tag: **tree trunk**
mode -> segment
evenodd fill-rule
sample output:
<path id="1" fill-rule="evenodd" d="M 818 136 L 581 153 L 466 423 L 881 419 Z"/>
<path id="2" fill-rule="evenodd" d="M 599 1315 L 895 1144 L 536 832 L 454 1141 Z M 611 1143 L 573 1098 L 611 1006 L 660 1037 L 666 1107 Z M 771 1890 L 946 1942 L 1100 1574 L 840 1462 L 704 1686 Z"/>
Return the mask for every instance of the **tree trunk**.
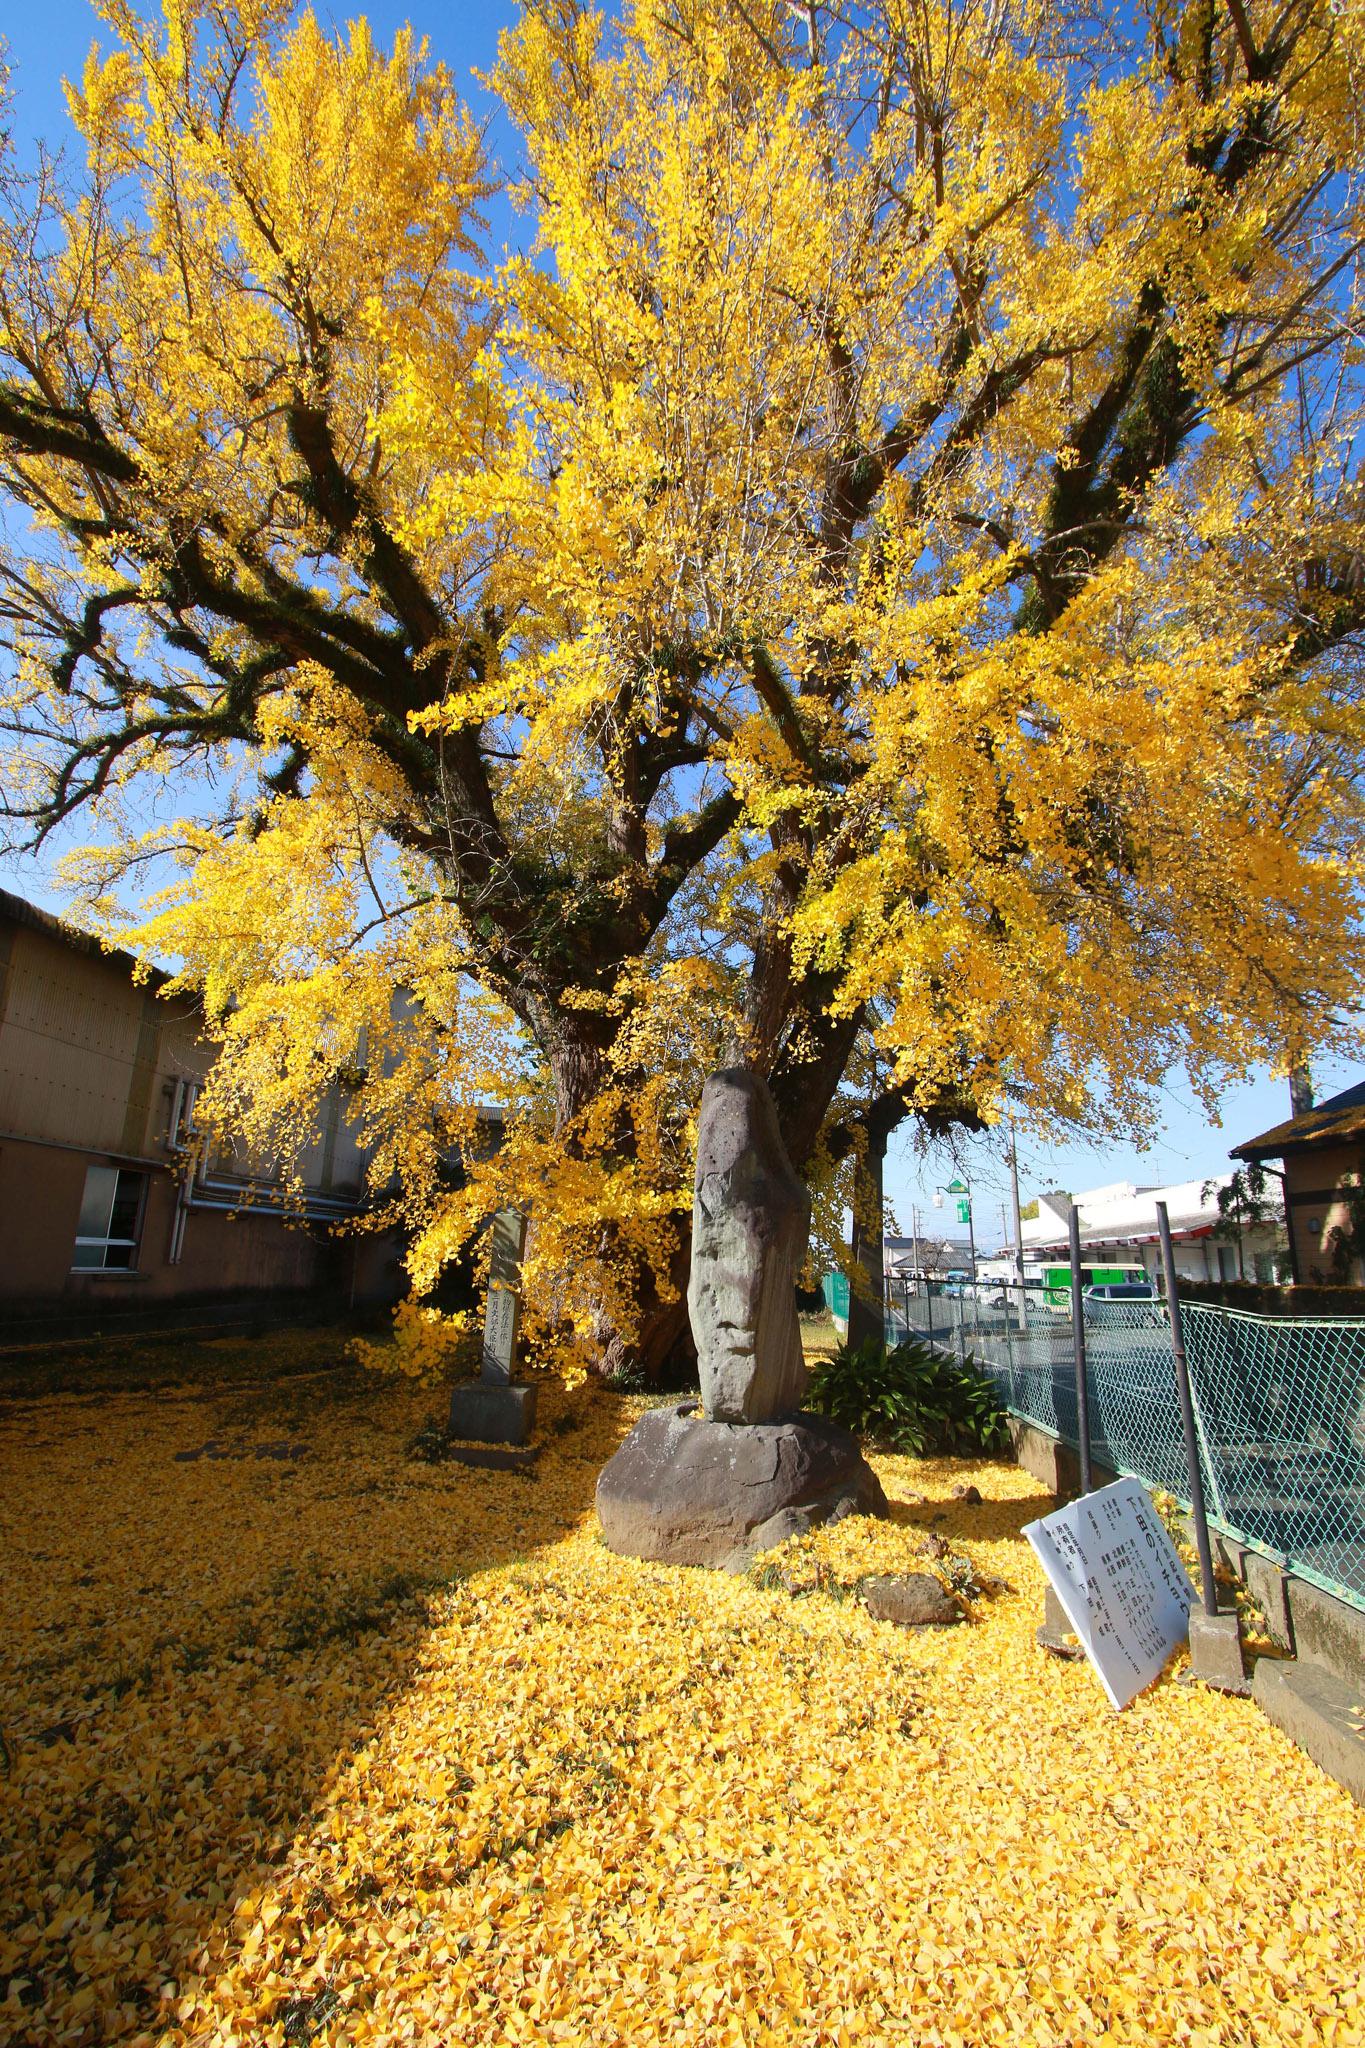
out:
<path id="1" fill-rule="evenodd" d="M 852 1349 L 867 1341 L 883 1346 L 885 1337 L 883 1203 L 886 1138 L 870 1131 L 866 1149 L 857 1166 L 852 1245 L 854 1272 L 851 1277 L 847 1342 Z"/>
<path id="2" fill-rule="evenodd" d="M 592 1014 L 557 1015 L 542 1039 L 546 1049 L 556 1104 L 555 1132 L 572 1151 L 576 1149 L 573 1126 L 602 1088 L 610 1036 L 604 1020 Z"/>
<path id="3" fill-rule="evenodd" d="M 664 1300 L 650 1273 L 645 1276 L 638 1301 L 635 1333 L 622 1332 L 604 1307 L 593 1323 L 598 1355 L 594 1367 L 601 1376 L 638 1375 L 651 1385 L 672 1378 L 683 1384 L 695 1373 L 696 1353 L 688 1319 L 686 1292 L 690 1265 L 691 1213 L 679 1219 L 679 1239 L 667 1277 L 677 1291 L 677 1299 Z M 571 1151 L 575 1146 L 574 1126 L 605 1085 L 612 1026 L 599 1016 L 574 1014 L 557 1017 L 545 1035 L 556 1106 L 556 1132 Z M 623 1116 L 615 1147 L 621 1157 L 630 1156 L 634 1141 L 628 1117 Z M 612 1246 L 606 1240 L 601 1254 L 609 1260 Z"/>
<path id="4" fill-rule="evenodd" d="M 689 1320 L 686 1294 L 690 1269 L 691 1217 L 679 1218 L 679 1242 L 670 1265 L 669 1279 L 678 1291 L 675 1301 L 662 1300 L 651 1276 L 647 1274 L 639 1305 L 639 1324 L 634 1338 L 625 1339 L 602 1317 L 600 1374 L 609 1377 L 624 1373 L 640 1376 L 648 1385 L 689 1385 L 695 1382 L 697 1354 Z"/>
<path id="5" fill-rule="evenodd" d="M 824 1009 L 825 987 L 808 981 L 787 992 L 786 1010 L 800 1022 L 801 1052 L 778 1051 L 771 1078 L 782 1134 L 794 1169 L 801 1174 L 841 1079 L 860 1020 L 830 1018 Z M 604 1309 L 595 1328 L 598 1353 L 596 1370 L 605 1377 L 628 1373 L 654 1384 L 671 1379 L 683 1384 L 695 1372 L 696 1352 L 685 1303 L 691 1252 L 691 1212 L 679 1218 L 679 1241 L 668 1276 L 678 1299 L 662 1300 L 651 1276 L 646 1276 L 637 1305 L 637 1326 L 634 1335 L 622 1334 Z M 575 1123 L 605 1084 L 613 1023 L 593 1013 L 559 1012 L 536 1019 L 555 1089 L 556 1131 L 572 1149 Z M 617 1138 L 621 1156 L 628 1156 L 634 1140 L 626 1117 Z M 870 1149 L 879 1142 L 876 1214 L 881 1214 L 880 1164 L 887 1138 L 872 1136 Z M 881 1240 L 877 1235 L 875 1282 L 880 1302 Z"/>

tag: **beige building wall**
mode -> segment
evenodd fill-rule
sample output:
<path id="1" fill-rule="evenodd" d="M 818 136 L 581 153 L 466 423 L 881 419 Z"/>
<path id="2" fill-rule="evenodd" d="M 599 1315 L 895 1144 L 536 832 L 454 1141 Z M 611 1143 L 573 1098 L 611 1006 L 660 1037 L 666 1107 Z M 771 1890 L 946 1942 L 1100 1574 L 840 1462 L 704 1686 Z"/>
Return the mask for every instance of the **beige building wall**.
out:
<path id="1" fill-rule="evenodd" d="M 137 984 L 127 955 L 108 952 L 26 904 L 0 892 L 0 1322 L 31 1322 L 45 1313 L 111 1326 L 174 1302 L 317 1296 L 320 1309 L 395 1298 L 401 1289 L 397 1241 L 341 1235 L 332 1226 L 361 1195 L 364 1161 L 339 1096 L 326 1105 L 320 1134 L 302 1164 L 306 1187 L 328 1213 L 303 1223 L 261 1207 L 230 1213 L 246 1194 L 243 1160 L 218 1160 L 186 1199 L 170 1123 L 185 1083 L 201 1081 L 213 1057 L 192 1004 L 157 995 L 164 978 Z M 91 1168 L 122 1171 L 121 1190 L 137 1190 L 136 1246 L 128 1269 L 72 1270 L 79 1224 Z"/>
<path id="2" fill-rule="evenodd" d="M 134 983 L 128 956 L 105 954 L 84 938 L 60 936 L 38 924 L 19 924 L 0 912 L 0 1130 L 55 1143 L 70 1142 L 77 1131 L 83 1145 L 144 1158 L 166 1136 L 169 1099 L 161 1087 L 172 1075 L 199 1080 L 206 1070 L 209 1052 L 198 1044 L 197 1018 L 187 1003 L 159 1000 L 152 985 Z"/>
<path id="3" fill-rule="evenodd" d="M 1286 1201 L 1299 1280 L 1305 1284 L 1326 1283 L 1360 1284 L 1365 1278 L 1360 1259 L 1351 1259 L 1344 1272 L 1332 1263 L 1332 1230 L 1350 1228 L 1350 1212 L 1342 1193 L 1342 1183 L 1352 1177 L 1365 1178 L 1365 1150 L 1358 1144 L 1316 1146 L 1284 1155 Z"/>

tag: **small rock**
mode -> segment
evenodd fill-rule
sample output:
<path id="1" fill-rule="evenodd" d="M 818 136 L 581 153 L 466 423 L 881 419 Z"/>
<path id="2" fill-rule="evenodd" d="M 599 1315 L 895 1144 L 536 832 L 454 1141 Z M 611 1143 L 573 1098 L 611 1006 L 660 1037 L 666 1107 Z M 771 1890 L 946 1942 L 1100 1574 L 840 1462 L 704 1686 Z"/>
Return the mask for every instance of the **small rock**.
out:
<path id="1" fill-rule="evenodd" d="M 795 1537 L 808 1533 L 813 1525 L 812 1514 L 798 1507 L 788 1507 L 778 1511 L 749 1532 L 745 1546 L 753 1555 L 768 1550 Z"/>
<path id="2" fill-rule="evenodd" d="M 983 1504 L 983 1498 L 978 1488 L 973 1484 L 965 1484 L 954 1488 L 952 1497 L 965 1505 L 974 1506 Z"/>
<path id="3" fill-rule="evenodd" d="M 910 1573 L 869 1577 L 860 1582 L 858 1594 L 872 1618 L 887 1620 L 901 1626 L 938 1626 L 956 1623 L 961 1618 L 958 1604 L 936 1576 L 928 1573 Z"/>

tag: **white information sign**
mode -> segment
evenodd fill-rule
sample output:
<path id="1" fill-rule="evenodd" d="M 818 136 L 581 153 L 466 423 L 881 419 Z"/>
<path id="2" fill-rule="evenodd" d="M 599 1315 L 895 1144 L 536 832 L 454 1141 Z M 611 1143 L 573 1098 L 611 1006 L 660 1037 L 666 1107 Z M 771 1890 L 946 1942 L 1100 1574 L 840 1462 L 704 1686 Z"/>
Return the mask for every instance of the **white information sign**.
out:
<path id="1" fill-rule="evenodd" d="M 1158 1676 L 1174 1649 L 1187 1638 L 1189 1612 L 1197 1596 L 1148 1495 L 1138 1480 L 1127 1478 L 1080 1498 L 1023 1529 L 1058 1595 L 1068 1617 L 1114 1708 L 1122 1708 Z"/>

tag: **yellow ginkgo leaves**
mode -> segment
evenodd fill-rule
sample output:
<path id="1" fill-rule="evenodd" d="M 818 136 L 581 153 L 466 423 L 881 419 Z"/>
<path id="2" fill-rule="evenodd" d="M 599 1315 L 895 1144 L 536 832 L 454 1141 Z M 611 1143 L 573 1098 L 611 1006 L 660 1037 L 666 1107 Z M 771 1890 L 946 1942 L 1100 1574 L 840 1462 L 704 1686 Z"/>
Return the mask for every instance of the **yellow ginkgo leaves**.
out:
<path id="1" fill-rule="evenodd" d="M 429 1411 L 420 1393 L 327 1376 L 286 1386 L 16 1401 L 0 1419 L 4 1728 L 12 1765 L 0 1778 L 0 2033 L 17 2043 L 191 2048 L 359 2043 L 765 2044 L 1183 2044 L 1365 2042 L 1359 1887 L 1365 1818 L 1248 1703 L 1165 1681 L 1115 1717 L 1086 1670 L 1049 1661 L 1033 1642 L 1043 1587 L 1019 1529 L 1042 1505 L 1035 1483 L 1003 1463 L 972 1466 L 984 1505 L 954 1500 L 962 1464 L 877 1460 L 894 1509 L 889 1522 L 849 1519 L 743 1579 L 619 1560 L 597 1542 L 591 1504 L 597 1470 L 639 1408 L 599 1392 L 544 1396 L 541 1459 L 531 1475 L 414 1462 L 405 1447 Z M 871 1620 L 852 1595 L 860 1577 L 919 1565 L 925 1533 L 941 1535 L 996 1587 L 961 1627 L 915 1633 Z M 255 1453 L 283 1440 L 302 1453 L 284 1463 Z"/>

